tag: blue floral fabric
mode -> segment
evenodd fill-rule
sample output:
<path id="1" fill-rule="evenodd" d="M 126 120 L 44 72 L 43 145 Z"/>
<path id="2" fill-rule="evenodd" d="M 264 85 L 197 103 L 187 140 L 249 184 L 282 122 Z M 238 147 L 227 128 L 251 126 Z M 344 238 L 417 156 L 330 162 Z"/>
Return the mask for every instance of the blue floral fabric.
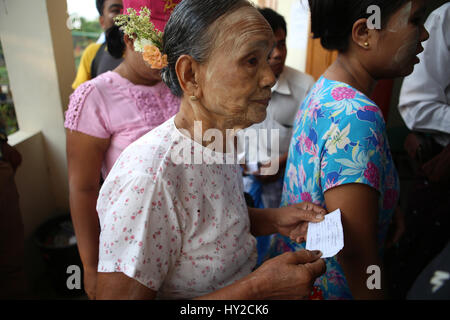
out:
<path id="1" fill-rule="evenodd" d="M 383 115 L 377 105 L 363 94 L 345 83 L 334 81 L 321 77 L 316 83 L 301 106 L 295 120 L 293 136 L 291 141 L 283 188 L 281 207 L 305 201 L 312 202 L 325 207 L 324 192 L 331 188 L 350 183 L 363 183 L 379 191 L 379 222 L 378 239 L 381 255 L 384 242 L 391 219 L 398 200 L 399 190 L 399 178 L 389 148 Z M 327 272 L 316 281 L 313 298 L 326 299 L 352 299 L 351 294 L 341 267 L 335 257 L 326 259 Z M 276 256 L 284 252 L 304 249 L 304 244 L 298 244 L 280 235 L 273 235 L 267 258 Z"/>

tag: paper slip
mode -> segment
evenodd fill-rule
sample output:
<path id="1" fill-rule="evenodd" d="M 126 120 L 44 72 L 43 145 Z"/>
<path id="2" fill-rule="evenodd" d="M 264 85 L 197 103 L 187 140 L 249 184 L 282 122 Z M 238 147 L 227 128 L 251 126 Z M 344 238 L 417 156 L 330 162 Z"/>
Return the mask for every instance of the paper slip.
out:
<path id="1" fill-rule="evenodd" d="M 341 221 L 341 213 L 339 208 L 331 213 L 327 214 L 322 222 L 316 223 L 309 223 L 308 227 L 306 243 L 306 250 L 314 251 L 315 250 L 320 250 L 323 254 L 321 258 L 327 258 L 335 256 L 344 246 L 344 242 L 343 229 Z"/>

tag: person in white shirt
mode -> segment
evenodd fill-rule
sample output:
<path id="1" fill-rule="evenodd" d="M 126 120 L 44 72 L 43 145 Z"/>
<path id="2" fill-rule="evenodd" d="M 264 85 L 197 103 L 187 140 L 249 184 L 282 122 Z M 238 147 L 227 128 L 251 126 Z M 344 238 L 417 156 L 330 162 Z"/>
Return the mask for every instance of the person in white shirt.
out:
<path id="1" fill-rule="evenodd" d="M 286 40 L 287 32 L 286 21 L 281 15 L 269 8 L 259 9 L 259 11 L 269 23 L 274 33 L 277 42 L 269 58 L 269 63 L 277 81 L 272 90 L 272 97 L 267 110 L 267 116 L 265 120 L 248 128 L 240 133 L 239 147 L 241 162 L 245 157 L 244 181 L 245 191 L 251 195 L 255 207 L 275 208 L 279 206 L 281 198 L 283 175 L 292 132 L 293 123 L 299 107 L 314 83 L 314 79 L 309 75 L 285 65 L 287 54 Z M 262 175 L 260 171 L 261 164 L 278 161 L 278 172 L 274 175 Z M 254 129 L 258 137 L 258 144 L 252 143 L 242 138 Z M 278 130 L 279 139 L 272 142 L 271 130 Z M 267 129 L 267 136 L 260 140 L 259 135 L 266 135 L 261 129 Z"/>
<path id="2" fill-rule="evenodd" d="M 424 52 L 419 55 L 421 62 L 415 68 L 413 73 L 404 79 L 399 100 L 399 111 L 404 120 L 406 125 L 413 133 L 408 136 L 405 145 L 409 155 L 416 160 L 431 181 L 437 181 L 450 175 L 448 163 L 450 159 L 450 106 L 450 75 L 449 71 L 450 61 L 450 3 L 446 3 L 431 13 L 425 24 L 425 28 L 429 31 L 430 37 L 424 44 Z M 429 155 L 425 155 L 424 152 L 430 144 L 436 144 L 436 151 L 430 150 Z M 426 136 L 430 136 L 433 140 L 426 144 Z"/>

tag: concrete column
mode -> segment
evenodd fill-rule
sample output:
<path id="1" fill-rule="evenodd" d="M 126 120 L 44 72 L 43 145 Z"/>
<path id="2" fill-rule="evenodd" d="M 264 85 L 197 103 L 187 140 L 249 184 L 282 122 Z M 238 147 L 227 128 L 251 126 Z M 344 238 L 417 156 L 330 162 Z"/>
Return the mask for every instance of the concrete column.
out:
<path id="1" fill-rule="evenodd" d="M 65 148 L 64 111 L 67 107 L 72 82 L 75 76 L 75 68 L 71 33 L 66 24 L 68 17 L 66 0 L 0 0 L 0 37 L 3 47 L 20 131 L 10 136 L 11 144 L 17 144 L 24 158 L 24 167 L 20 168 L 16 180 L 22 200 L 24 221 L 35 221 L 30 229 L 47 218 L 56 210 L 65 211 L 69 210 L 67 168 Z M 33 172 L 34 162 L 46 164 L 44 168 L 37 166 L 45 172 Z M 28 148 L 30 139 L 39 144 Z M 35 139 L 36 133 L 40 133 L 41 139 Z M 33 159 L 37 155 L 45 159 Z M 27 172 L 27 176 L 22 176 L 21 172 Z M 42 149 L 36 153 L 36 147 Z M 42 219 L 36 219 L 37 214 Z"/>

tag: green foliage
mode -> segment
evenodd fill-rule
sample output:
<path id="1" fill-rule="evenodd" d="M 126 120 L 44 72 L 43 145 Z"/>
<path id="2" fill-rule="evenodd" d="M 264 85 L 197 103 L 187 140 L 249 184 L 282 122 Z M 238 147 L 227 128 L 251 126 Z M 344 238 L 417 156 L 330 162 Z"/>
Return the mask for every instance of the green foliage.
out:
<path id="1" fill-rule="evenodd" d="M 99 36 L 103 31 L 100 24 L 98 20 L 89 21 L 87 20 L 83 17 L 80 18 L 81 22 L 81 27 L 79 30 L 83 32 L 93 33 L 97 33 Z"/>
<path id="2" fill-rule="evenodd" d="M 13 104 L 9 103 L 5 103 L 7 104 L 0 104 L 0 119 L 2 119 L 6 127 L 6 131 L 7 135 L 9 135 L 17 131 L 18 131 L 18 125 L 14 108 Z"/>
<path id="3" fill-rule="evenodd" d="M 129 15 L 122 14 L 115 17 L 115 22 L 123 31 L 126 34 L 131 38 L 140 40 L 144 39 L 151 40 L 155 46 L 157 46 L 161 51 L 162 47 L 162 32 L 158 31 L 153 24 L 150 19 L 151 13 L 147 7 L 143 7 L 138 16 L 137 12 L 132 8 L 127 9 Z"/>
<path id="4" fill-rule="evenodd" d="M 86 47 L 93 42 L 95 42 L 103 31 L 98 20 L 89 21 L 82 17 L 80 17 L 81 25 L 80 29 L 72 30 L 72 35 L 74 50 L 74 55 L 76 68 L 78 69 L 79 64 L 81 59 L 81 55 Z"/>
<path id="5" fill-rule="evenodd" d="M 0 66 L 0 84 L 5 84 L 9 83 L 9 80 L 7 71 L 5 66 Z"/>
<path id="6" fill-rule="evenodd" d="M 6 127 L 6 131 L 7 135 L 9 135 L 17 131 L 18 131 L 18 126 L 15 112 L 13 103 L 10 94 L 2 93 L 0 89 L 1 100 L 0 101 L 0 118 L 3 122 Z M 0 85 L 5 85 L 9 88 L 9 79 L 7 70 L 6 65 L 3 54 L 3 49 L 0 42 Z"/>
<path id="7" fill-rule="evenodd" d="M 3 53 L 3 49 L 0 41 L 0 85 L 3 84 L 8 84 L 9 82 L 8 74 L 7 71 L 4 59 Z"/>

